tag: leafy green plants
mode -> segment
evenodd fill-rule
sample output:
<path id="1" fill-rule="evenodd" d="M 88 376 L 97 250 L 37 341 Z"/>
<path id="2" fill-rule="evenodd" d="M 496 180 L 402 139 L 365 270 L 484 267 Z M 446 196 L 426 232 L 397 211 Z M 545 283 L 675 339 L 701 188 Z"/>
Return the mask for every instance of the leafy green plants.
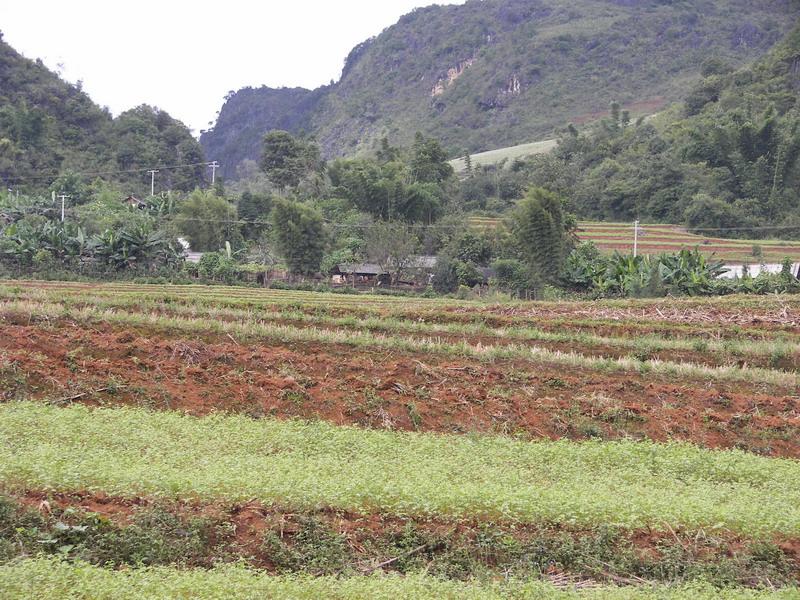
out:
<path id="1" fill-rule="evenodd" d="M 16 403 L 0 406 L 0 478 L 6 485 L 99 490 L 124 496 L 147 494 L 175 496 L 188 495 L 237 501 L 253 498 L 299 508 L 323 505 L 358 511 L 377 509 L 391 513 L 487 517 L 522 521 L 553 520 L 574 523 L 612 522 L 629 526 L 680 526 L 722 528 L 761 536 L 773 532 L 800 534 L 800 500 L 792 483 L 800 474 L 795 461 L 763 458 L 736 451 L 710 451 L 683 444 L 660 445 L 647 442 L 521 442 L 502 437 L 470 438 L 359 430 L 320 423 L 282 422 L 218 416 L 201 419 L 129 409 L 56 408 L 29 403 Z"/>
<path id="2" fill-rule="evenodd" d="M 579 590 L 555 586 L 543 581 L 511 581 L 490 583 L 449 581 L 421 574 L 400 577 L 379 575 L 346 577 L 270 576 L 237 566 L 230 566 L 208 570 L 182 570 L 171 568 L 151 568 L 115 571 L 90 566 L 84 563 L 70 564 L 53 560 L 27 560 L 0 567 L 0 590 L 8 597 L 33 597 L 47 595 L 66 597 L 79 591 L 86 596 L 103 600 L 139 600 L 185 595 L 202 600 L 222 597 L 240 599 L 259 597 L 290 597 L 299 600 L 311 600 L 323 597 L 338 600 L 357 598 L 389 598 L 491 600 L 506 598 L 529 600 L 546 597 L 556 600 L 790 600 L 797 597 L 798 588 L 748 590 L 739 588 L 720 589 L 703 583 L 669 587 L 602 587 Z"/>

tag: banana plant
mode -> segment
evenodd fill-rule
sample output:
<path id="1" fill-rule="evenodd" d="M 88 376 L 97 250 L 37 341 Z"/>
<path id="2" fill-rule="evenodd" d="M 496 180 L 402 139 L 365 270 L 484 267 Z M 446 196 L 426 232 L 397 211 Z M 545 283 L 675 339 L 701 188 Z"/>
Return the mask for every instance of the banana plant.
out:
<path id="1" fill-rule="evenodd" d="M 72 259 L 78 259 L 89 254 L 90 252 L 90 240 L 83 229 L 78 226 L 74 231 L 74 233 L 69 234 L 65 242 L 65 257 Z"/>

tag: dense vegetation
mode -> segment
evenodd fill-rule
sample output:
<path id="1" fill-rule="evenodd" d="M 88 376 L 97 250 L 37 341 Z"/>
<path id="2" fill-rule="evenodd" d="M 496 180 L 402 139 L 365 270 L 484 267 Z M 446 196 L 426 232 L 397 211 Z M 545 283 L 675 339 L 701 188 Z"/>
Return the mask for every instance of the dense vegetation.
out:
<path id="1" fill-rule="evenodd" d="M 410 144 L 416 130 L 440 140 L 450 156 L 548 138 L 554 128 L 574 119 L 588 120 L 616 99 L 638 112 L 651 112 L 683 96 L 687 82 L 697 79 L 701 60 L 713 55 L 736 66 L 760 56 L 787 32 L 799 12 L 796 4 L 776 0 L 757 4 L 737 0 L 684 2 L 586 0 L 567 2 L 559 0 L 474 0 L 458 6 L 433 6 L 414 10 L 379 35 L 356 46 L 346 59 L 340 81 L 308 93 L 293 89 L 248 88 L 227 97 L 216 125 L 200 138 L 209 157 L 224 163 L 229 178 L 243 158 L 258 160 L 258 138 L 270 129 L 313 132 L 328 158 L 374 151 L 386 135 L 394 145 Z"/>
<path id="2" fill-rule="evenodd" d="M 686 223 L 692 230 L 713 233 L 716 229 L 731 237 L 760 235 L 794 237 L 800 234 L 800 194 L 800 106 L 798 102 L 800 54 L 800 29 L 796 29 L 786 40 L 753 66 L 738 70 L 712 59 L 703 64 L 704 79 L 688 92 L 687 99 L 651 122 L 633 121 L 615 105 L 612 116 L 583 134 L 572 128 L 565 132 L 553 156 L 537 156 L 513 166 L 517 171 L 529 173 L 530 179 L 570 197 L 570 208 L 583 218 Z"/>
<path id="3" fill-rule="evenodd" d="M 797 596 L 797 588 L 753 590 L 731 589 L 720 590 L 709 585 L 698 584 L 676 587 L 635 588 L 623 587 L 604 587 L 575 590 L 539 582 L 465 583 L 446 581 L 431 576 L 415 575 L 408 577 L 361 576 L 345 578 L 337 576 L 318 577 L 298 576 L 271 577 L 243 568 L 221 568 L 213 570 L 184 570 L 172 568 L 142 569 L 131 571 L 111 571 L 83 564 L 71 565 L 49 560 L 28 560 L 0 569 L 0 588 L 17 597 L 35 597 L 50 593 L 66 596 L 79 590 L 85 596 L 102 600 L 147 600 L 171 596 L 188 596 L 202 600 L 224 597 L 244 600 L 255 597 L 289 597 L 299 600 L 315 600 L 322 597 L 334 600 L 350 600 L 354 598 L 412 598 L 416 600 L 498 600 L 510 598 L 517 600 L 533 600 L 545 597 L 555 600 L 790 600 Z"/>
<path id="4" fill-rule="evenodd" d="M 191 277 L 229 282 L 257 278 L 266 284 L 275 276 L 321 281 L 349 264 L 369 262 L 387 277 L 371 281 L 442 294 L 479 292 L 487 285 L 520 297 L 556 293 L 558 288 L 592 296 L 646 296 L 794 292 L 800 288 L 789 262 L 781 274 L 720 282 L 722 265 L 701 255 L 697 250 L 657 257 L 603 256 L 590 244 L 576 245 L 574 215 L 566 210 L 571 196 L 530 185 L 542 173 L 520 161 L 511 169 L 470 167 L 464 180 L 457 180 L 438 141 L 418 134 L 410 148 L 395 148 L 385 140 L 373 158 L 339 159 L 328 165 L 320 160 L 318 146 L 311 140 L 298 138 L 277 130 L 264 136 L 261 169 L 229 190 L 220 184 L 210 189 L 152 197 L 143 202 L 122 201 L 120 189 L 99 180 L 87 185 L 78 175 L 62 175 L 58 184 L 69 187 L 71 200 L 62 223 L 59 207 L 46 196 L 0 195 L 4 223 L 0 247 L 0 268 L 9 273 L 64 277 L 69 273 L 98 277 L 163 276 L 183 281 Z M 478 202 L 506 203 L 506 220 L 493 229 L 473 231 L 463 212 L 476 197 Z M 198 265 L 184 265 L 179 235 L 204 254 Z M 508 191 L 508 200 L 480 198 L 502 190 Z"/>
<path id="5" fill-rule="evenodd" d="M 428 289 L 429 293 L 469 293 L 469 289 L 489 285 L 518 296 L 540 295 L 550 286 L 589 296 L 791 292 L 799 287 L 789 264 L 781 274 L 720 283 L 721 265 L 689 250 L 659 257 L 602 256 L 590 246 L 576 247 L 576 218 L 676 221 L 697 230 L 724 228 L 727 235 L 796 235 L 800 172 L 800 119 L 797 114 L 797 67 L 800 56 L 800 33 L 794 31 L 757 63 L 735 70 L 736 56 L 713 56 L 702 63 L 702 78 L 684 100 L 652 120 L 636 119 L 617 102 L 611 104 L 610 115 L 583 131 L 568 125 L 552 153 L 486 167 L 464 158 L 465 169 L 457 178 L 440 141 L 417 132 L 407 145 L 394 146 L 387 135 L 362 156 L 325 161 L 320 143 L 313 137 L 273 129 L 261 138 L 259 160 L 242 162 L 238 180 L 226 187 L 220 179 L 212 189 L 195 187 L 203 180 L 202 153 L 183 127 L 165 114 L 143 105 L 112 120 L 100 110 L 98 131 L 108 143 L 93 150 L 96 161 L 116 167 L 101 178 L 67 169 L 68 158 L 58 158 L 58 178 L 32 179 L 18 192 L 0 194 L 0 269 L 17 274 L 34 272 L 62 277 L 65 271 L 91 276 L 153 275 L 181 279 L 196 277 L 232 282 L 241 279 L 267 281 L 274 277 L 323 278 L 352 263 L 368 263 L 385 276 L 384 284 Z M 4 108 L 12 141 L 4 141 L 6 149 L 28 149 L 32 162 L 21 161 L 22 168 L 34 168 L 42 159 L 36 152 L 58 147 L 40 140 L 57 141 L 63 127 L 80 119 L 73 115 L 36 120 L 25 111 L 41 86 L 29 81 L 32 72 L 56 90 L 82 99 L 89 114 L 93 105 L 80 91 L 6 48 L 17 93 Z M 144 200 L 121 200 L 129 190 L 136 189 L 146 166 L 162 163 L 190 165 L 159 173 L 159 185 L 169 191 Z M 477 213 L 500 215 L 505 222 L 490 230 L 472 231 L 465 216 Z M 206 254 L 199 265 L 184 266 L 178 235 Z M 64 220 L 48 191 L 67 194 Z M 644 10 L 640 5 L 620 9 L 620 14 Z M 664 7 L 651 8 L 646 14 L 663 16 Z M 418 10 L 400 24 L 417 20 Z"/>
<path id="6" fill-rule="evenodd" d="M 102 174 L 104 179 L 123 184 L 127 194 L 134 193 L 142 197 L 149 188 L 150 178 L 145 171 L 154 168 L 193 165 L 185 168 L 164 170 L 159 176 L 159 189 L 189 190 L 204 182 L 203 151 L 186 126 L 159 109 L 145 105 L 132 109 L 112 118 L 108 111 L 97 106 L 78 85 L 69 84 L 47 69 L 41 62 L 25 58 L 4 42 L 0 33 L 0 181 L 4 182 L 3 189 L 11 188 L 26 191 L 46 188 L 60 176 L 71 171 L 92 174 Z M 58 193 L 65 190 L 62 185 L 53 188 Z"/>

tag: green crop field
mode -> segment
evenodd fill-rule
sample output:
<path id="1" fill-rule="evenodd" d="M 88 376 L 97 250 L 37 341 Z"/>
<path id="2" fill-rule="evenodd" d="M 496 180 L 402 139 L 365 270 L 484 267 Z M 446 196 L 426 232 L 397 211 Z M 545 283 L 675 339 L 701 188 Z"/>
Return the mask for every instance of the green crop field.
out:
<path id="1" fill-rule="evenodd" d="M 529 443 L 490 437 L 482 439 L 358 430 L 327 425 L 270 421 L 253 422 L 241 417 L 209 417 L 201 420 L 169 413 L 154 414 L 134 409 L 57 408 L 28 403 L 17 403 L 0 408 L 0 478 L 12 487 L 74 491 L 91 490 L 117 496 L 146 495 L 187 497 L 238 502 L 250 499 L 300 510 L 323 506 L 359 512 L 377 511 L 386 514 L 543 521 L 577 524 L 611 523 L 624 527 L 723 528 L 752 535 L 800 534 L 800 465 L 794 461 L 762 458 L 735 451 L 708 451 L 681 444 L 655 445 L 641 442 Z"/>
<path id="2" fill-rule="evenodd" d="M 0 288 L 0 597 L 153 598 L 169 597 L 424 598 L 795 598 L 800 580 L 800 381 L 800 301 L 790 296 L 503 303 L 200 286 L 4 281 Z"/>
<path id="3" fill-rule="evenodd" d="M 25 561 L 0 570 L 0 591 L 9 596 L 24 597 L 49 596 L 89 598 L 100 600 L 146 600 L 170 597 L 189 597 L 199 600 L 225 598 L 291 598 L 299 600 L 334 599 L 388 599 L 395 598 L 473 600 L 493 600 L 506 599 L 529 600 L 544 598 L 560 600 L 787 600 L 797 597 L 798 590 L 768 591 L 721 591 L 705 585 L 639 590 L 616 587 L 598 588 L 581 591 L 562 589 L 536 582 L 523 583 L 467 584 L 422 576 L 337 578 L 327 577 L 265 577 L 241 568 L 231 568 L 208 571 L 183 571 L 162 568 L 132 571 L 113 572 L 86 565 L 71 566 L 51 561 Z"/>
<path id="4" fill-rule="evenodd" d="M 508 147 L 477 153 L 470 156 L 470 159 L 473 166 L 483 165 L 486 166 L 497 164 L 505 160 L 512 161 L 516 159 L 549 152 L 557 146 L 558 140 L 551 139 Z M 457 173 L 463 172 L 466 168 L 466 162 L 464 157 L 460 157 L 449 161 Z"/>

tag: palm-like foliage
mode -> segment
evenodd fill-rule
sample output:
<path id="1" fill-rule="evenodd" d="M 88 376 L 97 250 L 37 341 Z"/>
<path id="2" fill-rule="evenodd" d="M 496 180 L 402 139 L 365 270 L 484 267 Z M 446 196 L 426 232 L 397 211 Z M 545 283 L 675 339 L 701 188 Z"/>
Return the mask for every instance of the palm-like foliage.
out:
<path id="1" fill-rule="evenodd" d="M 720 276 L 725 270 L 723 262 L 708 259 L 695 248 L 694 250 L 682 249 L 679 253 L 668 255 L 662 255 L 659 259 L 659 267 L 661 275 L 665 284 L 685 294 L 694 295 L 708 293 L 714 280 Z"/>
<path id="2" fill-rule="evenodd" d="M 725 271 L 723 262 L 707 258 L 696 249 L 684 249 L 674 254 L 663 254 L 659 257 L 623 255 L 616 251 L 611 257 L 603 257 L 597 252 L 583 247 L 569 255 L 562 277 L 575 288 L 592 290 L 596 295 L 640 295 L 648 286 L 653 284 L 653 277 L 660 279 L 658 283 L 674 293 L 692 295 L 707 294 L 714 291 L 718 277 Z"/>
<path id="3" fill-rule="evenodd" d="M 22 220 L 7 226 L 3 232 L 3 243 L 0 247 L 0 254 L 16 263 L 28 264 L 37 253 L 46 252 L 52 257 L 71 264 L 80 261 L 93 261 L 117 271 L 136 267 L 153 268 L 160 266 L 174 266 L 183 260 L 182 248 L 159 230 L 154 231 L 142 225 L 116 230 L 108 229 L 97 235 L 90 237 L 79 227 L 49 221 L 33 222 Z"/>
<path id="4" fill-rule="evenodd" d="M 93 255 L 97 260 L 118 270 L 139 266 L 176 265 L 182 258 L 182 250 L 178 250 L 178 245 L 170 241 L 162 231 L 153 231 L 143 226 L 136 226 L 129 229 L 113 230 L 107 230 L 91 239 L 88 243 Z"/>

